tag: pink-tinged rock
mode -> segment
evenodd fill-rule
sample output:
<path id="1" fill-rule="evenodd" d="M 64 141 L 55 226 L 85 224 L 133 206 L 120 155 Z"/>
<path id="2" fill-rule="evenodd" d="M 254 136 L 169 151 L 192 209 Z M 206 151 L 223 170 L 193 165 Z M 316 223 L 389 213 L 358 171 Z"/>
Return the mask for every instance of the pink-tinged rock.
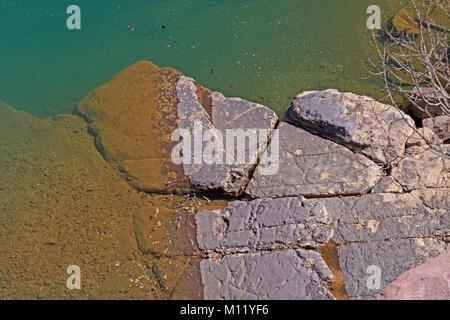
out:
<path id="1" fill-rule="evenodd" d="M 427 262 L 401 275 L 381 291 L 375 298 L 378 300 L 450 300 L 450 250 L 432 259 Z"/>

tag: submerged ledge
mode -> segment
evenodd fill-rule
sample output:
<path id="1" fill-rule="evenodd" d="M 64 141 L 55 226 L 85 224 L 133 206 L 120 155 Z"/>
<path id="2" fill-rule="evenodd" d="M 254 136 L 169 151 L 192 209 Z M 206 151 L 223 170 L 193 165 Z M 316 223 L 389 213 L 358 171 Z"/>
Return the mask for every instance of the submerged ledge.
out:
<path id="1" fill-rule="evenodd" d="M 450 174 L 449 147 L 433 134 L 424 140 L 414 135 L 415 125 L 411 118 L 399 110 L 366 97 L 330 90 L 303 93 L 294 99 L 282 122 L 266 106 L 212 92 L 172 68 L 160 68 L 149 62 L 141 61 L 120 72 L 104 85 L 87 94 L 73 115 L 63 115 L 48 119 L 39 119 L 0 103 L 1 176 L 0 197 L 1 202 L 0 245 L 5 258 L 0 263 L 1 298 L 54 299 L 77 298 L 157 299 L 250 298 L 267 299 L 370 298 L 404 272 L 450 249 Z M 241 164 L 173 164 L 172 150 L 178 144 L 170 139 L 176 128 L 192 129 L 200 121 L 204 130 L 251 129 L 266 130 L 265 143 L 261 148 L 247 149 L 249 162 Z M 68 290 L 65 285 L 68 276 L 65 269 L 76 264 L 82 271 L 82 290 Z M 265 152 L 272 150 L 277 142 L 279 150 L 278 170 L 265 175 L 268 164 L 261 161 Z M 379 287 L 367 287 L 368 269 L 375 265 L 383 272 Z M 328 268 L 329 257 L 320 255 L 329 244 L 335 242 L 339 263 Z M 345 284 L 345 294 L 335 294 L 336 279 Z"/>

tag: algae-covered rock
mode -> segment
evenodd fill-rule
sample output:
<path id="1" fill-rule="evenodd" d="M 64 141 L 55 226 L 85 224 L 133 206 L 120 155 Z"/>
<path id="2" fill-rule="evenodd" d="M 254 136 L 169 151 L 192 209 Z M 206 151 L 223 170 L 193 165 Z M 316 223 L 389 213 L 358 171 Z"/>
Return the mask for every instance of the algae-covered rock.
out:
<path id="1" fill-rule="evenodd" d="M 192 79 L 171 68 L 160 68 L 149 62 L 141 61 L 122 71 L 105 84 L 88 94 L 79 104 L 77 110 L 89 123 L 90 131 L 94 134 L 97 148 L 111 165 L 123 174 L 133 187 L 150 192 L 189 192 L 196 188 L 212 191 L 221 191 L 231 194 L 240 194 L 248 181 L 248 177 L 257 160 L 259 153 L 266 144 L 277 121 L 277 115 L 266 107 L 237 98 L 226 98 L 218 93 L 213 93 L 199 85 Z M 201 132 L 217 129 L 225 133 L 226 129 L 266 129 L 265 141 L 255 150 L 246 150 L 249 159 L 244 163 L 233 164 L 223 163 L 208 163 L 197 150 L 197 142 L 194 142 L 197 124 Z M 181 144 L 191 142 L 191 156 L 182 153 L 184 149 L 175 149 Z M 212 142 L 199 137 L 200 152 L 204 151 Z M 181 138 L 180 130 L 187 130 L 191 136 Z M 225 158 L 225 148 L 218 152 Z M 182 161 L 174 160 L 180 153 Z"/>
<path id="2" fill-rule="evenodd" d="M 132 186 L 141 190 L 162 192 L 190 190 L 190 184 L 183 172 L 182 167 L 174 165 L 171 159 L 171 152 L 176 143 L 171 141 L 171 134 L 177 127 L 177 106 L 176 84 L 181 76 L 180 72 L 170 68 L 160 68 L 149 62 L 141 61 L 120 72 L 109 81 L 100 87 L 87 94 L 79 104 L 77 110 L 89 123 L 89 128 L 95 137 L 95 142 L 98 149 L 107 161 L 115 168 L 124 174 L 127 180 Z"/>
<path id="3" fill-rule="evenodd" d="M 392 23 L 396 31 L 399 33 L 405 32 L 415 34 L 419 34 L 419 30 L 413 14 L 406 9 L 404 8 L 399 11 L 395 15 L 392 20 Z"/>
<path id="4" fill-rule="evenodd" d="M 74 115 L 67 115 L 41 120 L 0 103 L 0 177 L 0 248 L 2 255 L 0 262 L 0 298 L 5 299 L 166 299 L 174 297 L 181 299 L 199 299 L 204 295 L 200 284 L 199 251 L 196 245 L 196 234 L 193 217 L 197 209 L 213 209 L 226 205 L 225 201 L 218 202 L 192 196 L 150 195 L 136 191 L 107 163 L 96 149 L 86 123 L 82 118 Z M 81 272 L 81 290 L 70 290 L 65 286 L 68 278 L 67 267 L 77 265 Z"/>

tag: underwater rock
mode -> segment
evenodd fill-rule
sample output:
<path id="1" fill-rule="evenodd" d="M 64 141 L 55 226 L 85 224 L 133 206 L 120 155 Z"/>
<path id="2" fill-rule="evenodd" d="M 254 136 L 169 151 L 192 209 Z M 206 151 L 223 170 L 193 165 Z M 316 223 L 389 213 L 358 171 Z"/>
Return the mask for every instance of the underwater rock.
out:
<path id="1" fill-rule="evenodd" d="M 89 130 L 95 137 L 95 143 L 97 148 L 106 160 L 116 169 L 123 174 L 132 187 L 151 192 L 178 192 L 189 191 L 191 187 L 180 166 L 176 166 L 171 160 L 171 150 L 177 144 L 171 141 L 171 134 L 177 127 L 177 105 L 176 85 L 182 73 L 170 68 L 160 68 L 149 62 L 141 61 L 120 72 L 103 85 L 87 94 L 77 106 L 77 112 L 83 116 L 89 123 Z"/>
<path id="2" fill-rule="evenodd" d="M 400 161 L 396 167 L 392 169 L 391 176 L 406 190 L 410 190 L 424 188 L 450 188 L 450 145 L 443 145 L 438 147 L 420 146 L 407 149 L 407 153 L 404 158 Z"/>
<path id="3" fill-rule="evenodd" d="M 131 185 L 137 189 L 149 192 L 189 192 L 196 188 L 212 191 L 221 191 L 232 194 L 239 194 L 245 186 L 250 171 L 256 163 L 260 151 L 265 145 L 249 155 L 249 160 L 244 164 L 235 165 L 208 163 L 202 158 L 202 154 L 196 154 L 195 144 L 192 140 L 191 156 L 184 154 L 184 158 L 190 161 L 174 161 L 175 149 L 181 154 L 180 143 L 181 136 L 180 129 L 188 130 L 193 141 L 197 123 L 201 132 L 209 130 L 244 129 L 267 129 L 266 139 L 270 139 L 270 133 L 277 121 L 277 115 L 266 107 L 240 99 L 229 99 L 200 86 L 192 79 L 171 68 L 160 68 L 149 62 L 141 61 L 123 70 L 102 86 L 89 93 L 78 105 L 77 110 L 88 122 L 90 131 L 94 135 L 97 148 L 111 165 L 124 175 Z M 206 141 L 200 136 L 201 153 L 214 141 Z M 215 133 L 209 138 L 217 137 Z M 243 114 L 242 109 L 248 110 Z"/>
<path id="4" fill-rule="evenodd" d="M 0 103 L 0 174 L 1 178 L 0 205 L 0 248 L 2 255 L 0 262 L 0 299 L 57 299 L 118 298 L 155 299 L 152 289 L 158 285 L 155 277 L 139 265 L 141 261 L 133 230 L 132 212 L 138 207 L 144 207 L 150 205 L 144 197 L 133 189 L 109 165 L 96 150 L 84 119 L 73 115 L 63 115 L 48 119 L 38 119 Z M 68 277 L 67 268 L 72 265 L 79 265 L 82 275 L 82 290 L 68 290 L 65 285 Z M 144 274 L 140 288 L 130 288 L 130 278 L 136 279 Z"/>
<path id="5" fill-rule="evenodd" d="M 277 173 L 270 175 L 263 173 L 264 164 L 259 164 L 256 168 L 252 178 L 245 192 L 253 198 L 283 197 L 292 196 L 332 196 L 362 194 L 370 191 L 382 177 L 381 170 L 376 164 L 363 155 L 353 153 L 343 146 L 310 133 L 302 129 L 287 123 L 282 123 L 278 126 L 279 134 L 279 169 Z M 272 150 L 272 142 L 267 149 Z"/>
<path id="6" fill-rule="evenodd" d="M 423 126 L 429 128 L 438 135 L 440 139 L 441 139 L 445 142 L 450 142 L 450 116 L 446 115 L 442 116 L 439 116 L 431 118 L 423 119 L 422 122 Z"/>
<path id="7" fill-rule="evenodd" d="M 407 9 L 403 8 L 398 12 L 395 15 L 392 20 L 392 23 L 397 33 L 400 33 L 405 32 L 415 34 L 419 34 L 419 30 L 416 22 L 414 17 Z"/>
<path id="8" fill-rule="evenodd" d="M 204 299 L 245 300 L 268 300 L 272 299 L 285 300 L 335 300 L 327 287 L 327 282 L 333 280 L 333 275 L 317 252 L 297 249 L 281 251 L 252 253 L 226 256 L 220 260 L 207 259 L 201 262 L 201 272 L 204 285 Z"/>
<path id="9" fill-rule="evenodd" d="M 415 128 L 414 121 L 407 115 L 395 107 L 383 104 L 371 98 L 348 93 L 341 93 L 336 90 L 327 90 L 323 91 L 307 92 L 298 95 L 284 116 L 286 121 L 311 131 L 345 146 L 354 151 L 360 152 L 379 164 L 389 164 L 394 162 L 402 156 L 405 150 L 405 142 L 412 134 Z"/>
<path id="10" fill-rule="evenodd" d="M 375 298 L 378 300 L 450 300 L 450 251 L 447 251 L 419 266 L 401 275 L 381 291 Z"/>
<path id="11" fill-rule="evenodd" d="M 225 206 L 228 201 L 199 198 L 194 196 L 152 195 L 139 192 L 132 188 L 123 177 L 106 162 L 96 148 L 85 121 L 76 115 L 62 115 L 47 119 L 39 119 L 14 109 L 0 102 L 0 172 L 2 179 L 0 194 L 0 248 L 3 257 L 0 261 L 0 298 L 5 299 L 160 299 L 203 299 L 200 271 L 201 253 L 196 242 L 196 234 L 194 215 L 200 209 L 214 210 Z M 64 285 L 68 276 L 66 269 L 72 265 L 79 265 L 82 275 L 82 290 L 68 290 Z"/>

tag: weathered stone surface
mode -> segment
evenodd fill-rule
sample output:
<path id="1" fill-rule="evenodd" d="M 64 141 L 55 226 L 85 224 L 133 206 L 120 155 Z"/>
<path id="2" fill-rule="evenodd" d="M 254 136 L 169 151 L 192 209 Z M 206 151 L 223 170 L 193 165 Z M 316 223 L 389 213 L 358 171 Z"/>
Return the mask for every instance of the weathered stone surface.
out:
<path id="1" fill-rule="evenodd" d="M 333 298 L 326 287 L 335 279 L 333 274 L 319 253 L 310 250 L 326 246 L 332 237 L 334 224 L 352 205 L 354 198 L 305 199 L 300 197 L 292 197 L 270 200 L 237 201 L 229 203 L 224 209 L 212 211 L 201 210 L 196 215 L 198 247 L 209 257 L 201 262 L 202 279 L 204 284 L 204 296 L 208 299 L 316 299 Z"/>
<path id="2" fill-rule="evenodd" d="M 400 161 L 397 167 L 393 168 L 391 175 L 405 190 L 410 190 L 424 188 L 436 188 L 441 187 L 450 188 L 450 145 L 442 145 L 444 146 L 431 148 L 427 146 L 414 147 L 408 149 L 408 153 L 403 160 Z"/>
<path id="3" fill-rule="evenodd" d="M 201 121 L 203 130 L 211 129 L 216 130 L 213 134 L 214 138 L 202 142 L 202 149 L 213 148 L 214 141 L 220 140 L 220 144 L 216 146 L 215 151 L 221 163 L 207 163 L 204 155 L 202 163 L 183 164 L 184 170 L 193 185 L 201 189 L 210 190 L 221 190 L 231 194 L 239 194 L 248 183 L 249 174 L 256 164 L 260 153 L 265 148 L 278 119 L 275 113 L 267 107 L 238 98 L 226 98 L 220 93 L 216 92 L 210 93 L 211 119 L 197 100 L 196 89 L 193 79 L 182 76 L 177 85 L 178 97 L 180 101 L 178 105 L 179 127 L 194 132 L 194 121 Z M 263 141 L 257 141 L 256 149 L 252 150 L 249 143 L 245 143 L 247 129 L 258 140 L 259 130 L 263 130 L 264 136 Z M 227 152 L 228 142 L 228 132 L 236 133 L 237 141 L 232 140 L 231 148 L 234 153 Z M 239 161 L 238 154 L 244 156 L 242 161 Z M 192 150 L 194 150 L 194 142 L 192 141 Z M 242 138 L 244 143 L 238 141 Z"/>
<path id="4" fill-rule="evenodd" d="M 272 250 L 299 246 L 307 248 L 316 248 L 327 243 L 333 235 L 332 225 L 333 217 L 328 213 L 323 204 L 317 201 L 294 198 L 284 198 L 271 200 L 256 200 L 248 202 L 237 201 L 230 203 L 225 208 L 213 212 L 204 210 L 197 213 L 196 217 L 199 248 L 204 251 L 213 251 L 223 254 L 243 252 L 254 252 L 260 250 Z"/>
<path id="5" fill-rule="evenodd" d="M 381 178 L 381 170 L 376 164 L 360 154 L 354 154 L 346 148 L 331 141 L 323 139 L 302 129 L 286 123 L 280 123 L 279 128 L 279 171 L 271 176 L 263 173 L 264 164 L 259 164 L 256 168 L 253 176 L 245 192 L 250 196 L 256 198 L 281 197 L 302 195 L 307 196 L 362 194 L 370 190 Z M 271 150 L 273 142 L 267 148 Z"/>
<path id="6" fill-rule="evenodd" d="M 346 291 L 350 299 L 366 299 L 371 297 L 376 294 L 379 290 L 394 280 L 401 274 L 422 263 L 444 251 L 450 248 L 445 242 L 429 238 L 427 239 L 404 239 L 387 241 L 360 243 L 358 242 L 348 244 L 339 248 L 340 264 L 344 273 Z M 375 280 L 371 277 L 377 277 L 380 276 L 380 282 L 378 286 Z"/>
<path id="7" fill-rule="evenodd" d="M 448 94 L 445 96 L 439 92 L 436 92 L 434 88 L 426 87 L 419 88 L 415 87 L 411 92 L 411 99 L 415 102 L 411 106 L 411 111 L 417 118 L 423 119 L 431 117 L 440 116 L 444 115 L 442 108 L 436 104 L 443 103 L 444 99 L 448 99 Z"/>
<path id="8" fill-rule="evenodd" d="M 450 223 L 450 189 L 425 189 L 412 191 L 408 194 L 375 194 L 365 195 L 355 201 L 346 214 L 342 216 L 335 231 L 336 235 L 334 240 L 339 246 L 339 253 L 340 265 L 344 274 L 346 290 L 350 298 L 367 298 L 373 295 L 404 272 L 449 249 Z M 374 287 L 373 276 L 374 269 L 370 268 L 375 268 L 381 272 L 379 286 Z"/>
<path id="9" fill-rule="evenodd" d="M 378 300 L 450 300 L 450 251 L 449 251 L 429 260 L 425 263 L 401 275 L 381 291 L 375 298 Z"/>
<path id="10" fill-rule="evenodd" d="M 398 184 L 392 176 L 386 176 L 381 179 L 381 180 L 374 188 L 371 193 L 401 193 L 403 192 L 403 188 Z"/>
<path id="11" fill-rule="evenodd" d="M 190 163 L 175 162 L 173 156 L 182 151 L 177 137 L 171 135 L 178 129 L 190 130 L 192 144 L 191 152 L 194 153 L 194 131 L 196 121 L 202 132 L 211 129 L 223 130 L 228 129 L 267 129 L 267 140 L 277 121 L 275 113 L 266 107 L 238 99 L 228 99 L 217 93 L 212 93 L 199 85 L 192 79 L 171 68 L 160 68 L 149 62 L 141 61 L 120 72 L 105 84 L 89 93 L 78 105 L 77 110 L 89 123 L 89 130 L 94 135 L 97 148 L 108 162 L 126 177 L 129 183 L 137 189 L 152 192 L 189 192 L 196 188 L 222 191 L 232 194 L 240 193 L 248 181 L 248 174 L 256 163 L 260 150 L 268 143 L 266 142 L 257 150 L 248 155 L 249 160 L 242 165 L 227 165 L 207 163 L 199 153 L 199 163 L 195 162 L 193 154 Z M 200 141 L 201 152 L 214 141 L 213 136 L 211 141 Z M 223 148 L 219 153 L 225 153 Z M 248 110 L 242 113 L 243 108 Z"/>
<path id="12" fill-rule="evenodd" d="M 371 98 L 348 93 L 341 93 L 336 90 L 327 90 L 323 91 L 306 92 L 299 95 L 295 98 L 285 115 L 285 120 L 301 127 L 315 132 L 324 137 L 346 146 L 355 151 L 359 151 L 379 163 L 391 163 L 404 154 L 406 140 L 413 134 L 415 125 L 413 120 L 403 112 L 394 107 L 380 103 Z"/>
<path id="13" fill-rule="evenodd" d="M 417 129 L 411 136 L 410 136 L 406 142 L 406 148 L 409 148 L 414 146 L 431 145 L 440 145 L 442 142 L 438 136 L 430 129 L 426 127 L 425 127 Z"/>
<path id="14" fill-rule="evenodd" d="M 327 287 L 327 282 L 332 281 L 333 276 L 319 254 L 313 251 L 299 250 L 278 251 L 226 256 L 222 260 L 214 261 L 210 259 L 201 261 L 201 272 L 204 285 L 204 299 L 218 299 L 261 300 L 276 299 L 297 300 L 301 299 L 320 300 L 329 300 L 334 299 Z"/>
<path id="15" fill-rule="evenodd" d="M 423 119 L 422 122 L 423 126 L 429 128 L 438 135 L 440 139 L 441 139 L 445 142 L 450 141 L 450 116 L 446 115 L 442 116 L 439 116 L 431 118 Z"/>
<path id="16" fill-rule="evenodd" d="M 439 234 L 443 229 L 450 231 L 450 215 L 448 210 L 449 206 L 450 189 L 424 189 L 405 194 L 373 194 L 365 195 L 357 199 L 349 210 L 339 221 L 334 240 L 337 244 L 352 242 L 375 241 L 381 241 L 389 239 L 424 238 L 433 236 Z M 423 202 L 422 197 L 429 199 L 425 205 Z"/>

